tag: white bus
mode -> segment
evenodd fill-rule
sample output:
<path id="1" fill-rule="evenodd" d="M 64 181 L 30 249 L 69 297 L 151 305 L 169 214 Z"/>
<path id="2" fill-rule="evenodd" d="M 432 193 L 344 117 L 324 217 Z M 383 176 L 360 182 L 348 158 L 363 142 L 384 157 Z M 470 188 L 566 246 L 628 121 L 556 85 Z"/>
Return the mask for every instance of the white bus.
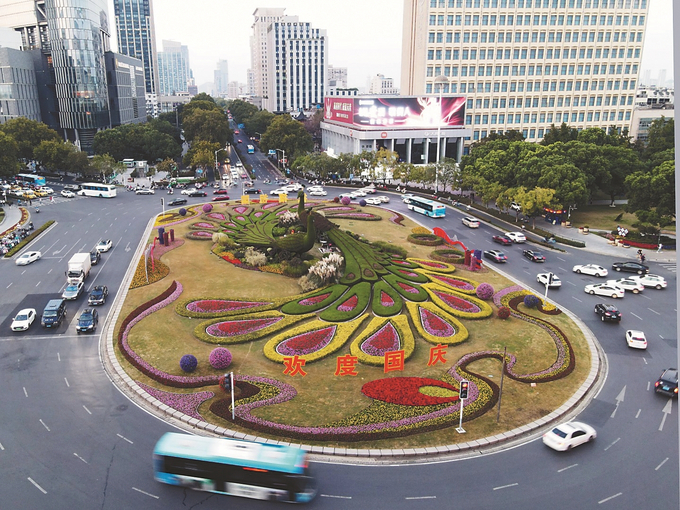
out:
<path id="1" fill-rule="evenodd" d="M 408 209 L 428 216 L 437 218 L 445 216 L 446 209 L 445 205 L 439 203 L 432 200 L 418 197 L 410 197 L 406 202 Z"/>
<path id="2" fill-rule="evenodd" d="M 78 195 L 85 196 L 99 197 L 108 198 L 112 198 L 116 196 L 116 187 L 115 185 L 99 183 L 85 183 L 80 185 L 81 189 L 78 191 Z"/>

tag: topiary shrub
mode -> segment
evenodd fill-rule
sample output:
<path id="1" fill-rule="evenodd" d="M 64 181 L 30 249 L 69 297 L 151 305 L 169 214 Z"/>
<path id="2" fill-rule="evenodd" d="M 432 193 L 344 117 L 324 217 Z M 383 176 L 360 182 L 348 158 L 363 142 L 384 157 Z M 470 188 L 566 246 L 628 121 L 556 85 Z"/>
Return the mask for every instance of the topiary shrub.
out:
<path id="1" fill-rule="evenodd" d="M 511 312 L 509 308 L 505 306 L 501 306 L 503 307 L 500 307 L 497 313 L 497 314 L 499 318 L 504 320 L 509 318 L 511 314 Z"/>
<path id="2" fill-rule="evenodd" d="M 440 237 L 433 234 L 411 234 L 407 237 L 407 241 L 408 241 L 414 244 L 428 246 L 435 246 L 443 244 L 444 240 Z"/>
<path id="3" fill-rule="evenodd" d="M 198 363 L 197 359 L 194 355 L 188 354 L 181 357 L 180 363 L 180 368 L 185 372 L 189 373 L 195 371 L 197 367 Z"/>
<path id="4" fill-rule="evenodd" d="M 366 200 L 362 198 L 359 202 L 359 205 L 362 207 L 366 206 Z"/>
<path id="5" fill-rule="evenodd" d="M 339 196 L 338 198 L 337 196 L 333 198 L 332 201 L 334 203 L 339 203 L 339 199 L 340 201 Z"/>
<path id="6" fill-rule="evenodd" d="M 491 299 L 494 293 L 494 289 L 493 286 L 487 283 L 482 283 L 477 287 L 476 292 L 477 297 L 481 299 L 486 300 Z"/>
<path id="7" fill-rule="evenodd" d="M 541 301 L 539 298 L 532 294 L 528 294 L 524 299 L 524 305 L 529 308 L 536 308 L 539 304 Z"/>
<path id="8" fill-rule="evenodd" d="M 212 367 L 216 369 L 225 369 L 231 364 L 232 360 L 232 355 L 230 351 L 226 348 L 222 347 L 217 347 L 210 352 L 209 358 L 209 362 Z"/>
<path id="9" fill-rule="evenodd" d="M 211 204 L 204 204 L 202 207 L 203 212 L 205 213 L 209 213 L 212 211 L 213 207 Z"/>
<path id="10" fill-rule="evenodd" d="M 181 216 L 185 216 L 187 214 L 187 210 L 185 208 L 181 208 L 179 211 L 179 215 Z"/>
<path id="11" fill-rule="evenodd" d="M 341 202 L 344 205 L 349 205 L 351 203 L 351 199 L 348 197 L 342 197 Z"/>

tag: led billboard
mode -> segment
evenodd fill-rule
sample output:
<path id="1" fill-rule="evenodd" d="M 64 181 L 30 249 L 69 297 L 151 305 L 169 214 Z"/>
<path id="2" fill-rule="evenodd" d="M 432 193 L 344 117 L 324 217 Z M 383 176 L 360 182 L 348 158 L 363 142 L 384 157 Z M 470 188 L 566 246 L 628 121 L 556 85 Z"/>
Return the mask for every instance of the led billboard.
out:
<path id="1" fill-rule="evenodd" d="M 399 128 L 412 129 L 424 129 L 440 127 L 463 127 L 465 116 L 465 106 L 466 98 L 462 96 L 441 96 L 441 104 L 439 96 L 425 96 L 413 97 L 385 96 L 383 97 L 325 97 L 325 107 L 324 120 L 369 129 Z"/>

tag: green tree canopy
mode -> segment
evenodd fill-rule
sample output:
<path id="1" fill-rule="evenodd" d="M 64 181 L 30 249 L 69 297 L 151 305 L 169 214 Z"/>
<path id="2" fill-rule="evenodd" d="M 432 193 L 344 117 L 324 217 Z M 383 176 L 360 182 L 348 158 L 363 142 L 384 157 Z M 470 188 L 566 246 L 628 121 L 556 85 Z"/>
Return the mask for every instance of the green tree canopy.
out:
<path id="1" fill-rule="evenodd" d="M 259 109 L 254 105 L 245 101 L 238 99 L 228 102 L 228 108 L 235 120 L 239 123 L 245 124 Z"/>
<path id="2" fill-rule="evenodd" d="M 0 177 L 5 178 L 10 178 L 19 173 L 20 165 L 18 161 L 19 148 L 17 143 L 13 137 L 0 130 Z"/>
<path id="3" fill-rule="evenodd" d="M 19 117 L 9 120 L 0 126 L 0 130 L 13 137 L 17 144 L 18 148 L 18 157 L 26 161 L 35 159 L 34 154 L 34 149 L 43 141 L 51 140 L 54 141 L 63 141 L 57 132 L 51 129 L 44 123 L 28 119 L 24 117 Z"/>
<path id="4" fill-rule="evenodd" d="M 170 135 L 154 129 L 154 124 L 145 123 L 143 124 L 129 124 L 98 132 L 95 136 L 93 146 L 95 154 L 108 154 L 117 161 L 130 158 L 136 160 L 144 160 L 153 164 L 168 157 L 177 159 L 181 154 L 181 145 Z"/>
<path id="5" fill-rule="evenodd" d="M 198 167 L 207 168 L 214 165 L 215 151 L 219 150 L 221 147 L 219 143 L 200 140 L 191 145 L 191 147 L 184 157 L 183 162 L 185 166 L 190 167 L 194 169 Z"/>
<path id="6" fill-rule="evenodd" d="M 107 153 L 103 155 L 95 155 L 90 162 L 90 166 L 92 175 L 103 176 L 107 178 L 115 174 L 119 174 L 125 172 L 125 165 L 117 161 Z"/>
<path id="7" fill-rule="evenodd" d="M 252 135 L 258 133 L 261 135 L 265 133 L 275 116 L 274 114 L 266 110 L 255 111 L 250 117 L 248 117 L 244 123 L 247 131 Z"/>
<path id="8" fill-rule="evenodd" d="M 313 143 L 312 138 L 301 123 L 293 119 L 289 115 L 285 114 L 274 117 L 267 131 L 261 136 L 260 144 L 263 151 L 278 149 L 285 151 L 287 157 L 290 161 L 313 150 Z"/>
<path id="9" fill-rule="evenodd" d="M 549 130 L 546 132 L 544 137 L 540 144 L 546 146 L 551 145 L 556 142 L 561 142 L 565 143 L 574 140 L 578 139 L 578 130 L 575 128 L 570 128 L 566 123 L 562 123 L 559 128 L 552 124 Z"/>
<path id="10" fill-rule="evenodd" d="M 227 118 L 221 110 L 217 109 L 212 110 L 194 109 L 195 110 L 185 111 L 183 121 L 184 136 L 189 143 L 193 143 L 199 140 L 210 142 L 218 143 L 220 147 L 224 147 L 226 143 L 232 141 L 233 134 L 229 128 Z"/>
<path id="11" fill-rule="evenodd" d="M 53 171 L 64 171 L 68 169 L 67 163 L 68 155 L 72 152 L 77 150 L 71 143 L 60 140 L 44 140 L 34 150 L 35 159 L 43 166 Z"/>
<path id="12" fill-rule="evenodd" d="M 627 211 L 632 212 L 642 221 L 664 226 L 671 223 L 675 217 L 675 162 L 667 161 L 649 171 L 641 170 L 633 173 L 626 178 L 625 183 L 628 198 Z"/>

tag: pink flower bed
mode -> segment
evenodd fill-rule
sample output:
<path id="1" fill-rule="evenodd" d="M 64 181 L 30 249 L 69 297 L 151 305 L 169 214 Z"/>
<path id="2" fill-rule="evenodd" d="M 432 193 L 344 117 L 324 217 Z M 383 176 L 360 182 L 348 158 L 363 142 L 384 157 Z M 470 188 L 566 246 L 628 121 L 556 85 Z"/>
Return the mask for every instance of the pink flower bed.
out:
<path id="1" fill-rule="evenodd" d="M 157 244 L 153 251 L 153 255 L 156 260 L 160 260 L 163 255 L 168 252 L 174 249 L 181 247 L 185 242 L 185 240 L 180 238 L 176 237 L 174 242 L 167 245 L 163 245 Z"/>
<path id="2" fill-rule="evenodd" d="M 203 420 L 203 417 L 199 414 L 197 409 L 201 403 L 214 397 L 214 393 L 210 391 L 206 391 L 189 394 L 180 394 L 167 392 L 136 382 L 140 387 L 149 394 L 166 405 L 196 419 Z"/>
<path id="3" fill-rule="evenodd" d="M 315 305 L 321 302 L 327 298 L 332 294 L 330 293 L 324 293 L 326 294 L 322 294 L 315 296 L 303 299 L 298 302 L 299 305 L 304 306 L 310 306 Z"/>
<path id="4" fill-rule="evenodd" d="M 196 227 L 204 229 L 213 229 L 218 228 L 214 224 L 207 222 L 197 222 L 191 224 L 191 227 Z"/>
<path id="5" fill-rule="evenodd" d="M 337 307 L 337 310 L 344 312 L 350 312 L 354 310 L 357 306 L 358 302 L 358 298 L 357 295 L 354 295 Z"/>
<path id="6" fill-rule="evenodd" d="M 434 275 L 433 273 L 432 277 L 452 287 L 458 288 L 462 290 L 474 290 L 474 286 L 467 282 L 459 280 L 455 278 L 449 276 L 439 275 Z"/>
<path id="7" fill-rule="evenodd" d="M 213 324 L 207 327 L 206 331 L 209 335 L 217 337 L 229 337 L 247 334 L 266 328 L 280 321 L 284 317 L 274 317 L 272 318 L 268 318 L 226 321 Z"/>
<path id="8" fill-rule="evenodd" d="M 439 269 L 445 269 L 448 267 L 445 265 L 437 262 L 424 260 L 419 260 L 418 263 L 425 266 L 434 268 Z"/>
<path id="9" fill-rule="evenodd" d="M 337 326 L 333 325 L 328 327 L 300 334 L 285 340 L 276 347 L 276 351 L 283 356 L 306 355 L 317 351 L 327 346 L 331 341 L 335 335 Z"/>
<path id="10" fill-rule="evenodd" d="M 384 307 L 390 307 L 394 306 L 395 302 L 385 291 L 381 291 L 380 300 L 381 305 Z"/>
<path id="11" fill-rule="evenodd" d="M 261 217 L 264 213 L 263 211 L 256 211 L 254 214 L 255 217 L 257 218 Z"/>
<path id="12" fill-rule="evenodd" d="M 212 238 L 212 232 L 197 230 L 199 231 L 193 231 L 188 233 L 187 236 L 191 238 Z"/>
<path id="13" fill-rule="evenodd" d="M 447 304 L 450 307 L 456 310 L 471 313 L 478 313 L 482 310 L 478 306 L 466 300 L 448 293 L 435 291 L 434 294 Z"/>
<path id="14" fill-rule="evenodd" d="M 400 226 L 406 226 L 401 223 L 405 219 L 404 216 L 399 213 L 395 212 L 394 213 L 392 210 L 393 214 L 390 218 L 389 221 Z"/>
<path id="15" fill-rule="evenodd" d="M 363 352 L 372 356 L 384 356 L 386 352 L 395 351 L 399 349 L 400 345 L 400 338 L 395 326 L 390 322 L 388 322 L 379 329 L 379 330 L 364 341 L 360 347 Z"/>
<path id="16" fill-rule="evenodd" d="M 398 272 L 405 275 L 410 277 L 417 278 L 419 275 L 413 272 L 405 270 L 399 269 Z"/>
<path id="17" fill-rule="evenodd" d="M 253 308 L 269 304 L 266 302 L 251 302 L 227 300 L 199 300 L 190 302 L 186 306 L 187 310 L 198 313 L 215 313 L 228 312 L 245 309 Z"/>
<path id="18" fill-rule="evenodd" d="M 216 212 L 212 212 L 208 214 L 207 213 L 207 217 L 220 221 L 222 221 L 226 220 L 226 216 L 222 213 Z"/>
<path id="19" fill-rule="evenodd" d="M 242 206 L 238 205 L 240 206 L 234 206 L 233 209 L 236 213 L 241 214 L 243 214 L 247 212 L 248 208 L 247 206 Z"/>
<path id="20" fill-rule="evenodd" d="M 350 206 L 334 206 L 332 207 L 327 207 L 323 208 L 324 213 L 325 212 L 338 212 L 349 211 L 353 211 L 356 209 Z"/>
<path id="21" fill-rule="evenodd" d="M 504 296 L 513 292 L 524 290 L 520 285 L 514 285 L 501 290 L 495 293 L 493 297 L 494 304 L 498 307 L 502 307 L 501 300 Z"/>
<path id="22" fill-rule="evenodd" d="M 426 332 L 434 336 L 443 337 L 450 337 L 456 334 L 456 330 L 450 323 L 439 316 L 423 307 L 419 307 L 420 317 L 421 323 Z"/>
<path id="23" fill-rule="evenodd" d="M 269 202 L 271 203 L 264 204 L 262 207 L 263 210 L 266 210 L 272 208 L 278 207 L 280 204 L 277 202 Z"/>
<path id="24" fill-rule="evenodd" d="M 419 290 L 412 286 L 404 283 L 402 282 L 397 282 L 400 287 L 406 292 L 413 294 L 418 294 Z"/>

